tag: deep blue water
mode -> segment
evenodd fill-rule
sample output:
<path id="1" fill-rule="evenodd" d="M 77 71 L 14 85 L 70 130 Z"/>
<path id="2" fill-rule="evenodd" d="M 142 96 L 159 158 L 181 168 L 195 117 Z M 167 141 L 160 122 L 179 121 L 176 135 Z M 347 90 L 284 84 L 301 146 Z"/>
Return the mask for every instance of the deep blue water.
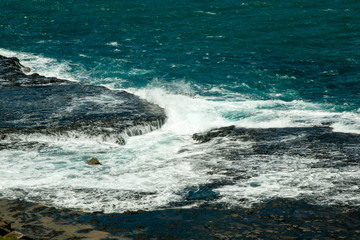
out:
<path id="1" fill-rule="evenodd" d="M 97 0 L 75 1 L 1 1 L 0 6 L 0 47 L 14 51 L 27 52 L 53 58 L 62 61 L 69 61 L 73 72 L 86 71 L 85 75 L 78 79 L 98 83 L 105 78 L 126 78 L 126 83 L 114 83 L 122 87 L 144 87 L 156 77 L 167 82 L 182 79 L 196 86 L 196 93 L 207 95 L 206 90 L 214 86 L 220 86 L 227 90 L 243 94 L 253 99 L 279 99 L 287 101 L 298 100 L 333 104 L 350 111 L 359 109 L 360 19 L 360 6 L 358 1 L 237 1 L 232 0 L 218 1 L 101 1 Z"/>
<path id="2" fill-rule="evenodd" d="M 216 0 L 184 1 L 152 0 L 143 1 L 75 0 L 54 1 L 44 0 L 0 0 L 0 54 L 19 57 L 22 62 L 41 74 L 66 78 L 97 85 L 103 84 L 111 88 L 128 90 L 164 107 L 169 117 L 167 124 L 152 145 L 144 147 L 141 138 L 120 149 L 85 146 L 83 151 L 79 147 L 61 145 L 58 151 L 43 153 L 34 152 L 30 157 L 43 161 L 64 157 L 76 162 L 94 154 L 115 160 L 131 169 L 139 167 L 128 179 L 125 175 L 122 179 L 125 183 L 120 186 L 115 185 L 109 190 L 106 183 L 93 182 L 99 198 L 115 190 L 136 191 L 141 188 L 144 181 L 152 181 L 156 189 L 151 188 L 152 184 L 143 191 L 155 192 L 165 197 L 151 206 L 165 206 L 173 196 L 167 186 L 175 186 L 176 191 L 191 188 L 193 182 L 206 183 L 212 179 L 186 161 L 179 167 L 167 165 L 167 160 L 172 159 L 178 150 L 191 144 L 189 139 L 192 133 L 233 124 L 244 127 L 271 127 L 314 126 L 327 122 L 336 131 L 360 134 L 360 5 L 358 0 L 288 1 L 256 1 Z M 64 174 L 57 180 L 72 181 L 78 177 L 79 189 L 87 173 L 64 165 Z M 146 200 L 137 206 L 124 205 L 115 209 L 106 205 L 92 208 L 111 211 L 148 208 Z M 113 166 L 103 177 L 102 172 L 98 173 L 101 178 L 113 183 L 122 170 Z M 54 201 L 44 198 L 57 205 L 75 207 L 78 201 L 75 189 L 74 198 L 64 203 L 61 196 Z M 48 180 L 46 174 L 35 168 L 29 175 L 41 176 L 32 186 L 38 187 Z M 17 152 L 5 152 L 2 157 L 8 159 L 30 156 Z M 21 172 L 28 167 L 23 162 L 15 163 L 8 164 Z M 153 168 L 157 169 L 154 174 L 164 174 L 157 185 L 157 178 L 149 173 Z M 32 177 L 25 177 L 12 185 L 14 189 Z M 59 165 L 47 167 L 44 171 L 58 171 Z M 327 182 L 322 177 L 306 176 L 310 179 Z M 62 190 L 58 194 L 71 195 L 72 190 Z M 27 197 L 35 199 L 42 194 L 37 192 Z M 355 193 L 354 202 L 359 204 L 359 193 Z M 331 185 L 320 186 L 318 194 Z M 359 168 L 350 171 L 354 179 Z M 11 191 L 8 196 L 19 196 Z M 258 197 L 266 192 L 260 190 Z"/>

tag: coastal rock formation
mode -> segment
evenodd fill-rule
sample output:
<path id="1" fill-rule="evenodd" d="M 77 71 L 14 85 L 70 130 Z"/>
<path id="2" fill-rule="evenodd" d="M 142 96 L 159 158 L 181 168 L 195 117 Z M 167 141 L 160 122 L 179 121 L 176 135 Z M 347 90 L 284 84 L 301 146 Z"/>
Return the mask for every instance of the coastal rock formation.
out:
<path id="1" fill-rule="evenodd" d="M 210 169 L 209 173 L 213 175 L 221 173 L 221 177 L 210 183 L 204 184 L 188 191 L 187 199 L 194 202 L 204 196 L 208 199 L 217 199 L 218 202 L 241 204 L 245 207 L 255 203 L 253 196 L 264 201 L 275 198 L 287 197 L 318 205 L 346 204 L 353 206 L 359 206 L 358 168 L 360 161 L 360 134 L 336 132 L 329 126 L 321 126 L 278 128 L 244 128 L 233 126 L 229 126 L 210 130 L 206 132 L 193 134 L 193 138 L 197 143 L 192 151 L 191 161 L 195 163 L 197 168 Z M 246 193 L 236 195 L 235 192 Z M 345 200 L 342 196 L 348 196 Z"/>
<path id="2" fill-rule="evenodd" d="M 321 167 L 319 165 L 338 168 L 337 164 L 342 166 L 347 165 L 355 165 L 359 164 L 359 156 L 360 148 L 358 143 L 360 142 L 360 134 L 334 132 L 331 127 L 325 126 L 302 127 L 284 128 L 270 128 L 266 129 L 256 128 L 238 128 L 234 126 L 230 126 L 210 130 L 203 133 L 195 133 L 192 138 L 200 144 L 208 144 L 211 152 L 214 156 L 218 154 L 225 158 L 230 159 L 233 161 L 246 159 L 250 156 L 263 156 L 267 158 L 275 158 L 278 156 L 289 156 L 303 158 L 316 159 L 321 162 L 313 162 L 314 167 Z M 229 145 L 233 146 L 232 151 L 223 151 L 224 146 L 218 143 L 222 138 L 226 139 Z M 250 144 L 246 148 L 236 147 L 246 143 Z"/>
<path id="3" fill-rule="evenodd" d="M 0 150 L 7 147 L 24 145 L 21 136 L 44 135 L 55 137 L 78 138 L 82 136 L 98 139 L 100 141 L 107 141 L 125 144 L 127 136 L 138 135 L 160 128 L 165 121 L 166 117 L 163 109 L 136 96 L 124 91 L 116 91 L 100 86 L 91 85 L 50 77 L 45 77 L 35 73 L 30 75 L 24 74 L 23 67 L 17 58 L 8 58 L 0 55 Z M 31 141 L 25 141 L 31 145 Z"/>

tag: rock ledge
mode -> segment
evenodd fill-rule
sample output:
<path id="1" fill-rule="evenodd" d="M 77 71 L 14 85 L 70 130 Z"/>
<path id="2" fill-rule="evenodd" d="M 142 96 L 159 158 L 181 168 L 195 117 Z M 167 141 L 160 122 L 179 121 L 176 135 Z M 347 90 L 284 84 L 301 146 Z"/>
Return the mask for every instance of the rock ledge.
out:
<path id="1" fill-rule="evenodd" d="M 23 72 L 24 66 L 22 66 L 17 58 L 8 58 L 0 55 L 0 150 L 9 147 L 15 146 L 32 136 L 36 139 L 38 135 L 44 135 L 56 138 L 79 138 L 83 137 L 95 139 L 101 141 L 109 141 L 124 145 L 128 136 L 139 135 L 158 129 L 164 124 L 166 117 L 163 109 L 136 96 L 124 91 L 114 91 L 104 87 L 91 85 L 50 77 L 45 77 L 35 73 L 28 75 Z M 11 142 L 11 145 L 4 146 L 6 142 Z"/>

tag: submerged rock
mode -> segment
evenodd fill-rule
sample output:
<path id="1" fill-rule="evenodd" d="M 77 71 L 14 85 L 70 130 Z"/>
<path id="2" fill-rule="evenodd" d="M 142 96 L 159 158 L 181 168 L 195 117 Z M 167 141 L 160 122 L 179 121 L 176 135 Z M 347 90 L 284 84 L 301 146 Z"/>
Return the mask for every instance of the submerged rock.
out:
<path id="1" fill-rule="evenodd" d="M 114 91 L 104 87 L 91 85 L 50 77 L 45 77 L 35 73 L 30 75 L 24 74 L 23 67 L 17 58 L 8 58 L 0 55 L 0 139 L 4 142 L 17 142 L 22 141 L 19 136 L 39 135 L 38 134 L 61 138 L 78 138 L 84 136 L 88 138 L 94 138 L 100 141 L 109 141 L 124 144 L 128 136 L 143 134 L 161 127 L 166 117 L 163 109 L 136 96 L 124 91 Z"/>

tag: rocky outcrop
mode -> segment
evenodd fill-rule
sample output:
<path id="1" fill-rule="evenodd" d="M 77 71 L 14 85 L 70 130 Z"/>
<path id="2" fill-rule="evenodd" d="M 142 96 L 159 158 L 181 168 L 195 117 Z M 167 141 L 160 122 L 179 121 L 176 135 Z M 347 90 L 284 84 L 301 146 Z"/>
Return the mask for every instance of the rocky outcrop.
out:
<path id="1" fill-rule="evenodd" d="M 23 66 L 17 58 L 13 57 L 10 58 L 0 55 L 0 87 L 4 87 L 7 86 L 11 87 L 26 85 L 50 84 L 59 83 L 68 83 L 68 81 L 51 77 L 47 77 L 41 76 L 36 73 L 29 75 L 24 74 L 24 72 L 29 72 L 30 68 Z"/>
<path id="2" fill-rule="evenodd" d="M 35 73 L 30 75 L 25 74 L 24 68 L 17 58 L 8 58 L 0 55 L 0 148 L 22 145 L 20 136 L 25 136 L 41 134 L 56 137 L 77 138 L 83 136 L 99 139 L 101 141 L 109 141 L 124 144 L 128 136 L 139 135 L 160 128 L 165 121 L 166 117 L 163 109 L 136 96 L 124 91 L 114 91 L 104 87 L 91 85 L 50 77 L 45 77 Z M 7 142 L 11 142 L 10 146 L 3 146 Z"/>
<path id="3" fill-rule="evenodd" d="M 220 156 L 232 158 L 231 159 L 251 156 L 255 155 L 274 156 L 288 155 L 302 157 L 331 160 L 326 164 L 330 164 L 340 160 L 349 163 L 358 163 L 360 148 L 358 143 L 360 142 L 360 134 L 334 132 L 332 128 L 327 126 L 276 128 L 269 128 L 265 129 L 259 128 L 244 128 L 232 126 L 228 126 L 210 130 L 206 132 L 193 134 L 193 139 L 202 145 L 206 143 L 210 146 L 208 151 L 218 151 Z M 221 138 L 225 138 L 231 146 L 240 145 L 248 142 L 250 147 L 246 148 L 234 147 L 231 152 L 226 150 L 227 145 L 223 146 L 218 144 Z"/>

